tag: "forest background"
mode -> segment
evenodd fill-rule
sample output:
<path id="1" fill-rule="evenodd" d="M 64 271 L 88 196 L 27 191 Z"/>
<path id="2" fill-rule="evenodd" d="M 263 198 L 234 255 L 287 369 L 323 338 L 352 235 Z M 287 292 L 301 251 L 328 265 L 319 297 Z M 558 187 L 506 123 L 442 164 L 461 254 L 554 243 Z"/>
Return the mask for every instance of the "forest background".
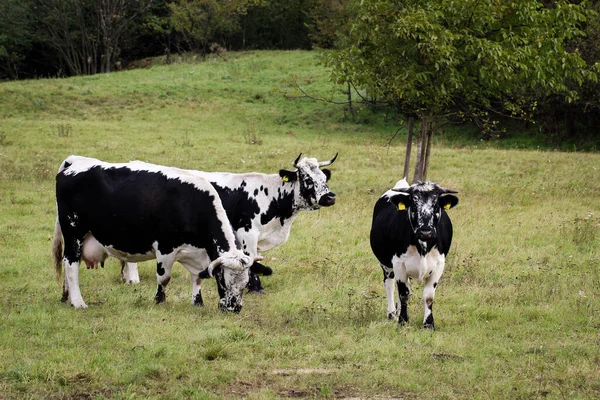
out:
<path id="1" fill-rule="evenodd" d="M 390 2 L 380 1 L 324 0 L 5 0 L 0 3 L 0 79 L 9 80 L 96 74 L 149 66 L 154 62 L 172 63 L 191 58 L 202 60 L 211 52 L 226 60 L 228 51 L 264 49 L 325 49 L 340 50 L 349 47 L 349 40 L 356 40 L 356 30 L 371 26 L 368 21 L 360 27 L 357 23 L 364 15 L 364 3 L 374 9 Z M 482 140 L 504 139 L 507 131 L 516 130 L 541 139 L 545 144 L 565 150 L 597 150 L 600 137 L 595 128 L 600 121 L 600 88 L 596 79 L 582 80 L 566 75 L 563 83 L 567 88 L 560 93 L 537 87 L 519 94 L 519 103 L 529 105 L 518 113 L 506 106 L 506 97 L 497 96 L 497 102 L 482 114 L 479 107 L 475 112 L 466 108 L 448 115 L 445 123 L 459 124 L 466 123 L 478 130 Z M 509 4 L 533 5 L 534 11 L 515 7 L 512 13 L 532 19 L 522 19 L 510 28 L 524 44 L 531 43 L 535 15 L 546 9 L 557 9 L 550 18 L 563 19 L 576 12 L 574 30 L 562 34 L 557 55 L 563 51 L 581 56 L 580 70 L 597 74 L 600 57 L 600 1 L 555 1 L 502 2 L 461 0 L 450 3 L 459 10 L 466 24 L 480 24 L 476 13 L 464 16 L 472 10 L 486 8 L 495 11 Z M 431 2 L 402 1 L 393 3 L 400 8 L 418 7 L 431 14 L 449 9 L 445 3 L 436 10 Z M 352 99 L 350 84 L 348 90 L 349 104 L 362 100 L 357 92 Z M 554 35 L 555 21 L 547 20 L 548 36 Z M 454 104 L 468 103 L 460 95 L 452 100 Z M 432 26 L 424 26 L 425 34 L 436 35 Z M 400 109 L 397 105 L 384 102 L 383 106 Z M 537 82 L 544 81 L 544 76 L 532 78 Z M 369 98 L 370 105 L 376 104 L 378 99 Z M 487 36 L 494 34 L 493 29 L 483 34 Z M 499 19 L 511 14 L 504 12 Z"/>

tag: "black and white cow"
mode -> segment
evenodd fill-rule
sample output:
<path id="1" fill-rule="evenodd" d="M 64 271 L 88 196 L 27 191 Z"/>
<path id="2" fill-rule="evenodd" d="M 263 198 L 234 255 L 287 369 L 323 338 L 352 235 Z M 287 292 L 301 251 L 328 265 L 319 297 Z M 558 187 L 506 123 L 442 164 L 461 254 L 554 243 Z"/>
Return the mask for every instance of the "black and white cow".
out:
<path id="1" fill-rule="evenodd" d="M 458 192 L 442 188 L 433 182 L 420 182 L 409 186 L 404 178 L 379 198 L 375 205 L 370 238 L 371 247 L 383 270 L 384 276 L 384 285 L 387 296 L 387 306 L 388 318 L 392 319 L 397 317 L 400 324 L 408 322 L 407 305 L 411 292 L 408 282 L 410 277 L 420 283 L 424 280 L 424 314 L 423 327 L 434 329 L 434 322 L 432 307 L 436 288 L 444 270 L 445 258 L 450 249 L 452 238 L 452 225 L 446 211 L 458 204 L 458 198 L 451 194 Z M 398 288 L 399 302 L 395 304 L 394 287 L 394 278 Z"/>
<path id="2" fill-rule="evenodd" d="M 301 153 L 292 164 L 295 170 L 280 170 L 278 174 L 205 172 L 204 171 L 188 170 L 191 174 L 207 179 L 218 192 L 238 240 L 244 252 L 254 258 L 260 257 L 260 253 L 285 243 L 289 236 L 291 227 L 299 212 L 305 210 L 313 210 L 334 205 L 337 197 L 329 188 L 327 182 L 331 176 L 330 170 L 322 168 L 331 164 L 337 159 L 337 153 L 331 160 L 319 162 L 314 158 L 301 158 Z M 250 291 L 261 292 L 262 288 L 258 274 L 268 275 L 273 271 L 269 268 L 255 261 L 250 271 L 250 281 L 248 287 Z M 138 273 L 128 273 L 133 279 Z"/>
<path id="3" fill-rule="evenodd" d="M 81 260 L 94 267 L 109 254 L 128 262 L 137 262 L 152 259 L 157 259 L 157 291 L 155 297 L 157 303 L 165 302 L 165 289 L 170 280 L 173 263 L 178 261 L 190 272 L 192 283 L 192 304 L 202 305 L 200 280 L 213 275 L 217 281 L 220 309 L 239 312 L 242 306 L 242 292 L 249 279 L 249 268 L 255 260 L 242 252 L 239 248 L 233 231 L 217 192 L 209 182 L 184 170 L 139 162 L 113 164 L 86 157 L 70 156 L 61 165 L 56 178 L 56 195 L 58 215 L 53 242 L 54 263 L 59 277 L 61 273 L 61 263 L 65 264 L 65 276 L 63 290 L 63 301 L 68 301 L 76 308 L 86 308 L 78 283 L 78 270 Z M 64 237 L 64 257 L 62 250 Z"/>

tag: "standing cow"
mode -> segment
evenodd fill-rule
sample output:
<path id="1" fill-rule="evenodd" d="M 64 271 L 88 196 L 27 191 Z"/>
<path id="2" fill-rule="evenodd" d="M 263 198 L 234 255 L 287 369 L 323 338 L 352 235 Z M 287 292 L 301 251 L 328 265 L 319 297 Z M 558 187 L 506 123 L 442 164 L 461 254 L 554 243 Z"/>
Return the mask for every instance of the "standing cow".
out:
<path id="1" fill-rule="evenodd" d="M 242 306 L 242 292 L 249 279 L 249 268 L 255 260 L 242 252 L 237 246 L 233 231 L 217 192 L 210 183 L 183 170 L 138 162 L 111 164 L 91 158 L 70 156 L 62 163 L 56 178 L 56 194 L 58 215 L 53 243 L 53 252 L 57 275 L 61 275 L 61 259 L 65 266 L 63 301 L 67 300 L 76 308 L 86 308 L 78 283 L 78 270 L 81 260 L 94 267 L 109 254 L 128 262 L 135 262 L 156 259 L 158 285 L 155 299 L 157 303 L 165 302 L 165 289 L 170 280 L 173 263 L 178 261 L 190 272 L 192 283 L 192 302 L 201 306 L 200 280 L 213 275 L 217 280 L 220 309 L 239 312 Z M 61 252 L 64 237 L 64 258 Z"/>
<path id="2" fill-rule="evenodd" d="M 407 305 L 411 292 L 408 282 L 409 277 L 420 282 L 424 281 L 424 292 L 423 296 L 424 310 L 423 327 L 434 329 L 432 307 L 436 288 L 444 270 L 445 258 L 450 249 L 452 238 L 452 225 L 446 211 L 458 204 L 458 198 L 451 194 L 458 192 L 442 188 L 433 182 L 420 182 L 409 186 L 404 178 L 379 198 L 375 205 L 370 238 L 371 247 L 383 270 L 384 276 L 384 285 L 387 296 L 387 306 L 388 318 L 392 319 L 397 316 L 400 324 L 408 322 Z M 395 278 L 399 294 L 399 302 L 394 305 L 394 280 Z"/>
<path id="3" fill-rule="evenodd" d="M 244 252 L 254 258 L 260 257 L 260 253 L 285 243 L 289 237 L 291 226 L 300 211 L 317 209 L 334 205 L 337 197 L 330 190 L 327 183 L 331 176 L 331 170 L 322 168 L 331 164 L 337 159 L 337 153 L 331 160 L 319 162 L 314 158 L 304 158 L 300 160 L 301 153 L 292 164 L 295 170 L 280 170 L 278 174 L 209 172 L 188 170 L 191 174 L 207 179 L 218 192 L 238 240 Z M 258 274 L 268 275 L 272 272 L 271 268 L 255 262 L 250 270 L 250 280 L 248 290 L 261 293 L 262 288 Z M 138 280 L 137 274 L 125 271 L 125 273 Z"/>

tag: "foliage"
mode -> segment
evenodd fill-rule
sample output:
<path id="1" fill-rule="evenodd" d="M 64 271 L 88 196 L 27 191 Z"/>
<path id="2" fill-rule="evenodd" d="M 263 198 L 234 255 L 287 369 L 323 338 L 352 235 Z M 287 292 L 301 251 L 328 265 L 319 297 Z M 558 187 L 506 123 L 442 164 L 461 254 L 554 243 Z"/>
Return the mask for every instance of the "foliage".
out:
<path id="1" fill-rule="evenodd" d="M 350 81 L 382 99 L 397 105 L 405 110 L 422 114 L 441 115 L 463 101 L 475 109 L 497 109 L 498 102 L 513 115 L 521 115 L 529 109 L 527 93 L 534 89 L 548 93 L 561 93 L 571 99 L 576 98 L 576 94 L 566 86 L 569 79 L 581 85 L 586 80 L 596 80 L 596 75 L 587 68 L 579 53 L 565 48 L 565 41 L 581 35 L 580 25 L 586 19 L 585 8 L 559 0 L 552 8 L 542 7 L 540 2 L 535 0 L 502 2 L 465 0 L 448 2 L 430 1 L 415 1 L 393 2 L 385 0 L 365 0 L 352 3 L 348 46 L 332 54 L 328 63 L 333 69 L 332 78 L 340 82 Z"/>
<path id="2" fill-rule="evenodd" d="M 21 66 L 34 40 L 34 33 L 31 28 L 30 18 L 28 18 L 28 2 L 20 0 L 5 0 L 0 3 L 0 76 L 5 75 L 12 79 L 18 79 Z"/>
<path id="3" fill-rule="evenodd" d="M 493 0 L 423 1 L 356 0 L 351 3 L 348 36 L 341 49 L 332 53 L 327 62 L 332 69 L 331 78 L 339 83 L 349 83 L 365 90 L 372 96 L 410 114 L 417 114 L 422 121 L 419 157 L 415 181 L 426 177 L 432 119 L 455 112 L 477 122 L 481 129 L 495 129 L 496 122 L 479 121 L 491 111 L 521 118 L 532 118 L 534 93 L 561 94 L 572 102 L 578 95 L 567 83 L 574 82 L 580 86 L 587 80 L 597 82 L 597 74 L 589 69 L 577 51 L 565 48 L 565 42 L 582 35 L 581 25 L 586 19 L 586 8 L 564 1 L 557 1 L 550 7 L 544 7 L 538 0 L 500 1 Z"/>
<path id="4" fill-rule="evenodd" d="M 218 35 L 227 35 L 239 29 L 237 18 L 238 5 L 243 2 L 233 1 L 205 0 L 176 0 L 168 5 L 171 12 L 170 21 L 173 28 L 177 31 L 182 33 L 186 39 L 190 49 L 201 49 L 204 56 L 207 53 L 210 42 Z M 199 46 L 195 45 L 199 42 Z"/>
<path id="5" fill-rule="evenodd" d="M 109 72 L 113 69 L 121 50 L 122 43 L 132 24 L 147 8 L 151 0 L 34 0 L 33 12 L 35 10 L 40 32 L 45 38 L 45 43 L 56 51 L 60 58 L 62 65 L 66 70 L 61 73 L 70 75 L 93 74 L 100 72 Z"/>
<path id="6" fill-rule="evenodd" d="M 344 36 L 343 31 L 345 28 L 348 16 L 346 10 L 350 0 L 314 0 L 312 7 L 308 8 L 311 21 L 308 25 L 309 33 L 308 35 L 311 40 L 313 46 L 324 48 L 334 48 L 338 41 L 339 37 Z"/>
<path id="7" fill-rule="evenodd" d="M 431 179 L 460 192 L 460 204 L 451 210 L 455 238 L 436 297 L 436 332 L 421 330 L 421 286 L 412 282 L 414 293 L 408 310 L 412 320 L 405 328 L 387 320 L 381 269 L 369 248 L 368 237 L 374 201 L 399 179 L 405 131 L 389 147 L 385 146 L 397 125 L 366 109 L 362 124 L 343 121 L 341 106 L 307 100 L 288 101 L 282 95 L 294 89 L 285 83 L 290 72 L 309 91 L 323 96 L 331 91 L 327 71 L 319 65 L 316 52 L 260 52 L 229 53 L 227 61 L 208 55 L 206 63 L 154 64 L 153 68 L 101 75 L 0 83 L 0 131 L 8 134 L 0 153 L 0 235 L 2 286 L 0 301 L 0 392 L 5 399 L 34 398 L 238 398 L 267 399 L 293 397 L 448 399 L 473 398 L 598 398 L 600 258 L 597 170 L 600 160 L 598 153 L 568 153 L 535 149 L 505 149 L 516 142 L 481 142 L 478 137 L 447 146 L 447 134 L 437 136 L 436 152 L 439 162 L 431 166 Z M 139 160 L 192 169 L 273 173 L 290 166 L 299 153 L 324 159 L 339 151 L 329 184 L 339 199 L 333 207 L 298 215 L 287 244 L 265 253 L 264 263 L 274 268 L 274 275 L 264 278 L 265 296 L 244 295 L 244 309 L 237 316 L 218 312 L 215 282 L 203 282 L 205 308 L 191 307 L 189 277 L 185 269 L 175 266 L 165 305 L 152 303 L 157 269 L 153 263 L 140 264 L 140 285 L 121 284 L 118 263 L 109 258 L 104 269 L 80 271 L 80 285 L 90 308 L 77 311 L 60 302 L 61 287 L 54 277 L 49 250 L 56 214 L 54 192 L 56 168 L 69 153 L 92 156 L 113 162 Z M 247 143 L 244 132 L 255 125 L 263 143 L 259 146 Z M 58 127 L 71 125 L 73 134 L 61 136 Z"/>
<path id="8" fill-rule="evenodd" d="M 578 85 L 574 82 L 568 82 L 569 88 L 577 93 L 575 101 L 569 101 L 559 96 L 538 96 L 537 100 L 538 104 L 536 118 L 539 122 L 540 130 L 555 142 L 567 141 L 579 136 L 593 137 L 599 136 L 597 127 L 600 122 L 600 82 L 588 82 L 584 85 Z M 600 1 L 595 0 L 586 2 L 589 11 L 583 28 L 585 36 L 575 37 L 566 44 L 568 48 L 577 49 L 583 58 L 589 66 L 594 66 L 596 72 L 600 72 Z"/>

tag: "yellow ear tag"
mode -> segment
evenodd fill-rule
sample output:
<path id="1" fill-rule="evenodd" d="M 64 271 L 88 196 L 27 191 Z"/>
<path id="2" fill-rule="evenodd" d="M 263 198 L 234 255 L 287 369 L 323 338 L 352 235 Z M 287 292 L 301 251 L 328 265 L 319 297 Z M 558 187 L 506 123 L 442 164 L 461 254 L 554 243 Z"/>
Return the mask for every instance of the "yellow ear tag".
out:
<path id="1" fill-rule="evenodd" d="M 406 210 L 406 208 L 405 204 L 401 203 L 398 203 L 398 210 Z"/>
<path id="2" fill-rule="evenodd" d="M 445 210 L 449 210 L 451 208 L 451 204 L 450 203 L 446 203 L 444 206 L 444 207 Z"/>
<path id="3" fill-rule="evenodd" d="M 290 179 L 286 176 L 285 176 L 281 179 L 285 182 L 288 182 L 289 180 Z"/>

